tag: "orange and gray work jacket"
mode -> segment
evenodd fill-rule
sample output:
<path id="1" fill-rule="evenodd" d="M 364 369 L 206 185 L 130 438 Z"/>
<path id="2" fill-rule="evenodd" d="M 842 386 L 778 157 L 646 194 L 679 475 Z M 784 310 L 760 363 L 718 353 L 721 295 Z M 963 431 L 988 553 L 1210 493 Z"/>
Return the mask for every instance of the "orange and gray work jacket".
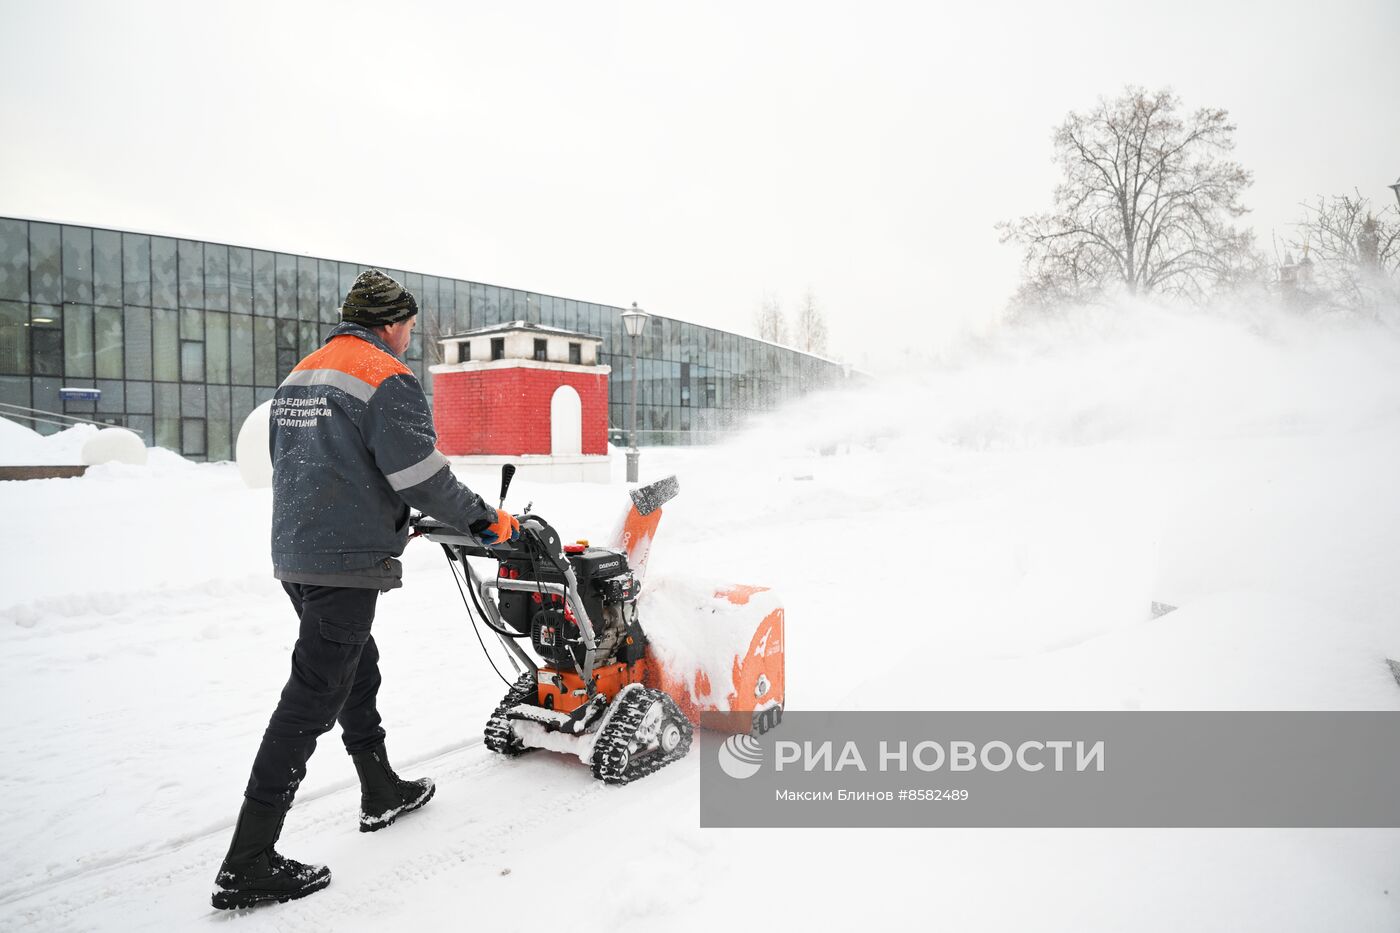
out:
<path id="1" fill-rule="evenodd" d="M 270 416 L 270 445 L 273 467 L 272 559 L 276 578 L 292 583 L 389 589 L 401 586 L 399 556 L 407 543 L 410 506 L 464 531 L 481 519 L 494 520 L 497 512 L 454 477 L 445 457 L 437 451 L 432 415 L 418 380 L 373 332 L 356 324 L 342 323 L 333 330 L 325 345 L 301 361 L 274 394 Z"/>

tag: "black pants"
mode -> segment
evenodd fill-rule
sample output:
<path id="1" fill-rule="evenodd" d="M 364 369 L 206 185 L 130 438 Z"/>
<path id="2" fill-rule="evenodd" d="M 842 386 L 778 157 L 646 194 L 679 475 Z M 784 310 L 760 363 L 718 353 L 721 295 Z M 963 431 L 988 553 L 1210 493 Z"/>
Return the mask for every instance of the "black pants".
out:
<path id="1" fill-rule="evenodd" d="M 339 721 L 347 751 L 353 754 L 380 746 L 385 736 L 375 702 L 381 681 L 377 648 L 370 632 L 379 590 L 283 583 L 300 619 L 300 632 L 292 656 L 291 673 L 267 727 L 253 765 L 245 796 L 258 802 L 284 809 L 290 807 L 318 738 Z"/>

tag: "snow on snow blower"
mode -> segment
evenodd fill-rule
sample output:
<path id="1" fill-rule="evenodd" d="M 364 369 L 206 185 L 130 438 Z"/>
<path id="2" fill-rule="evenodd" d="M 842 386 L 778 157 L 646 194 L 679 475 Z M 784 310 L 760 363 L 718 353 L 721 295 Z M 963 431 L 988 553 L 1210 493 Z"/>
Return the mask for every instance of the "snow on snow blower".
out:
<path id="1" fill-rule="evenodd" d="M 520 675 L 485 724 L 485 745 L 509 757 L 539 748 L 574 754 L 591 766 L 594 777 L 611 784 L 627 784 L 685 756 L 701 712 L 742 713 L 752 730 L 763 732 L 780 722 L 784 700 L 783 609 L 765 588 L 738 586 L 698 588 L 674 584 L 664 605 L 688 605 L 690 620 L 675 619 L 644 629 L 637 610 L 648 557 L 664 504 L 679 492 L 675 476 L 631 491 L 631 503 L 609 547 L 563 543 L 556 529 L 528 508 L 519 516 L 520 538 L 494 548 L 432 519 L 415 519 L 413 532 L 443 546 L 473 620 L 487 626 L 500 640 Z M 479 579 L 468 558 L 489 558 L 497 563 L 496 577 Z M 515 468 L 502 468 L 502 503 Z M 527 640 L 534 655 L 520 646 Z"/>

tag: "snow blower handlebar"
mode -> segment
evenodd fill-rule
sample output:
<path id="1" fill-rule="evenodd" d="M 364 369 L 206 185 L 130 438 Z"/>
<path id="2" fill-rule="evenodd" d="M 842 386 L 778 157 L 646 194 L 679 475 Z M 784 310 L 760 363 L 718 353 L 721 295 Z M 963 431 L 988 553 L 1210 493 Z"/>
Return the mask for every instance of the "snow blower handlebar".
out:
<path id="1" fill-rule="evenodd" d="M 477 538 L 438 521 L 418 515 L 410 521 L 413 533 L 443 546 L 449 560 L 461 564 L 469 589 L 489 598 L 477 610 L 488 615 L 491 627 L 501 635 L 501 621 L 490 598 L 493 592 L 502 590 L 527 592 L 562 596 L 568 604 L 579 628 L 586 654 L 577 669 L 584 682 L 592 686 L 597 644 L 596 631 L 579 592 L 576 574 L 564 554 L 558 533 L 540 515 L 527 514 L 520 516 L 520 536 L 518 541 L 489 546 L 482 544 Z M 487 579 L 478 581 L 465 557 L 489 558 L 501 563 L 509 560 L 550 563 L 563 578 L 563 584 L 533 580 Z M 519 649 L 508 639 L 503 639 L 512 653 L 519 655 Z M 533 662 L 523 659 L 527 666 L 534 668 Z"/>

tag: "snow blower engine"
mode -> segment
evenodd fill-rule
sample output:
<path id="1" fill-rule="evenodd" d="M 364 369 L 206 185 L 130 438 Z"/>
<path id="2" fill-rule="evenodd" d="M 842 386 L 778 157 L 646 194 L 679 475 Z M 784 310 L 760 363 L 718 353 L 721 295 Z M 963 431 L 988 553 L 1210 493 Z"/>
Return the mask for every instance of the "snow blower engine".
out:
<path id="1" fill-rule="evenodd" d="M 470 615 L 498 636 L 519 675 L 484 727 L 485 745 L 494 752 L 513 757 L 538 747 L 573 754 L 591 765 L 594 777 L 611 784 L 627 784 L 687 755 L 700 712 L 717 708 L 704 672 L 669 672 L 652 651 L 636 611 L 651 540 L 660 519 L 661 506 L 679 492 L 675 476 L 631 491 L 632 503 L 616 535 L 615 548 L 563 543 L 556 529 L 526 506 L 517 540 L 494 547 L 432 519 L 416 518 L 413 532 L 443 546 Z M 761 631 L 748 640 L 759 647 L 756 664 L 736 655 L 732 678 L 748 696 L 736 705 L 737 694 L 721 707 L 749 711 L 755 729 L 765 730 L 780 721 L 782 706 L 782 609 L 757 602 L 748 611 L 765 610 Z M 733 607 L 766 590 L 752 587 L 725 587 L 710 592 Z M 494 559 L 496 577 L 480 580 L 467 557 Z M 515 467 L 506 464 L 502 473 L 502 503 Z"/>

